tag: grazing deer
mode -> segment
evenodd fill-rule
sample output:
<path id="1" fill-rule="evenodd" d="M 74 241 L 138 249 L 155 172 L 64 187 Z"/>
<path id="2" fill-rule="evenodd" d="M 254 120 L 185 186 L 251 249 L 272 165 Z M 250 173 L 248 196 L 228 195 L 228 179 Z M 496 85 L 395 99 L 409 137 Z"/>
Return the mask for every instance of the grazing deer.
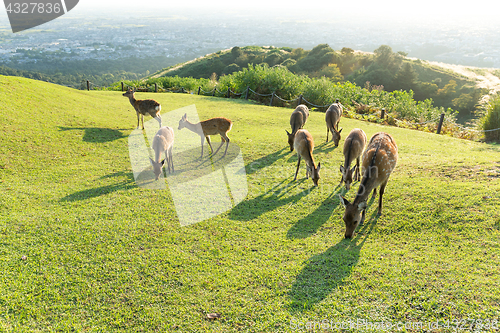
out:
<path id="1" fill-rule="evenodd" d="M 350 190 L 350 186 L 352 182 L 360 180 L 360 158 L 366 145 L 367 139 L 365 132 L 358 128 L 354 128 L 349 134 L 346 138 L 344 144 L 343 148 L 344 160 L 344 165 L 340 165 L 340 170 L 342 177 L 339 185 L 340 187 L 344 181 L 345 186 L 348 191 Z M 350 170 L 350 165 L 356 159 L 356 163 L 354 167 Z"/>
<path id="2" fill-rule="evenodd" d="M 178 128 L 180 131 L 184 127 L 195 133 L 199 135 L 201 139 L 201 154 L 200 158 L 204 157 L 203 156 L 204 137 L 209 145 L 213 155 L 217 154 L 217 153 L 226 141 L 226 146 L 225 151 L 223 157 L 226 156 L 227 151 L 230 140 L 227 134 L 232 128 L 232 123 L 230 119 L 224 118 L 214 118 L 199 122 L 195 124 L 188 121 L 187 114 L 184 114 L 179 122 Z M 210 139 L 210 135 L 215 135 L 218 134 L 221 136 L 221 144 L 214 154 Z"/>
<path id="3" fill-rule="evenodd" d="M 294 151 L 294 139 L 297 131 L 303 127 L 306 122 L 309 115 L 309 111 L 306 105 L 300 103 L 292 113 L 290 119 L 290 123 L 292 132 L 290 133 L 286 130 L 288 137 L 288 142 L 290 146 L 290 151 Z"/>
<path id="4" fill-rule="evenodd" d="M 335 146 L 338 146 L 341 138 L 340 134 L 342 130 L 342 127 L 339 131 L 338 126 L 339 122 L 342 115 L 343 109 L 338 99 L 337 98 L 336 103 L 331 104 L 326 112 L 325 117 L 327 128 L 327 137 L 326 142 L 328 142 L 328 135 L 331 130 L 332 134 L 332 141 L 334 141 Z"/>
<path id="5" fill-rule="evenodd" d="M 174 132 L 172 128 L 167 126 L 163 126 L 165 127 L 161 127 L 153 138 L 152 147 L 155 153 L 155 160 L 149 158 L 153 168 L 155 176 L 155 180 L 158 180 L 159 176 L 162 172 L 162 168 L 166 159 L 169 174 L 174 171 L 173 159 L 172 154 L 174 139 Z M 160 162 L 160 157 L 163 152 L 165 155 L 165 159 Z"/>
<path id="6" fill-rule="evenodd" d="M 135 90 L 129 89 L 122 96 L 128 97 L 130 102 L 134 108 L 137 114 L 137 119 L 138 123 L 136 128 L 139 129 L 139 116 L 142 120 L 142 129 L 144 129 L 144 115 L 148 114 L 154 118 L 158 121 L 161 129 L 162 121 L 160 113 L 161 109 L 161 105 L 156 101 L 151 99 L 145 100 L 138 100 L 134 98 Z"/>
<path id="7" fill-rule="evenodd" d="M 294 181 L 297 179 L 297 175 L 299 170 L 301 159 L 302 157 L 306 163 L 306 178 L 307 180 L 310 174 L 315 186 L 318 186 L 318 182 L 320 178 L 320 170 L 321 166 L 320 162 L 316 167 L 313 156 L 314 143 L 312 135 L 305 129 L 301 129 L 296 132 L 294 143 L 294 147 L 297 152 L 298 156 L 298 161 Z"/>
<path id="8" fill-rule="evenodd" d="M 356 196 L 353 202 L 351 203 L 339 194 L 341 202 L 345 208 L 343 219 L 346 225 L 345 238 L 351 238 L 357 226 L 364 222 L 367 205 L 366 201 L 372 188 L 373 192 L 372 198 L 376 196 L 376 188 L 380 186 L 379 196 L 378 215 L 380 216 L 382 212 L 382 198 L 391 173 L 395 167 L 398 157 L 398 148 L 393 138 L 388 133 L 380 132 L 374 135 L 371 139 L 366 150 L 363 155 L 362 170 L 363 177 Z"/>

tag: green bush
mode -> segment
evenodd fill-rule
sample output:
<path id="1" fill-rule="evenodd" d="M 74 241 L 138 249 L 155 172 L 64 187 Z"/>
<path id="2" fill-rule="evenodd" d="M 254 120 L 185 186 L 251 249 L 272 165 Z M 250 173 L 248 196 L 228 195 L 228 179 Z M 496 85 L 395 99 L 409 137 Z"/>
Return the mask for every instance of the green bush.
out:
<path id="1" fill-rule="evenodd" d="M 488 141 L 500 141 L 500 130 L 494 130 L 500 128 L 500 95 L 496 95 L 491 97 L 489 102 L 486 108 L 486 112 L 481 122 L 481 128 L 485 131 L 485 139 Z"/>

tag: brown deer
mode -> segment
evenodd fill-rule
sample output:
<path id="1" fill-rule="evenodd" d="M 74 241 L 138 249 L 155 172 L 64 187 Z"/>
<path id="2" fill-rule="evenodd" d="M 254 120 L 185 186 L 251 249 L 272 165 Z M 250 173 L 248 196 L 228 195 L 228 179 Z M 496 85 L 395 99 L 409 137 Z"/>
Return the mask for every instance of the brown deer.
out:
<path id="1" fill-rule="evenodd" d="M 320 170 L 321 166 L 320 162 L 316 167 L 313 156 L 314 143 L 312 135 L 305 129 L 301 129 L 296 132 L 294 143 L 294 147 L 298 155 L 298 161 L 294 181 L 297 179 L 297 175 L 299 170 L 301 159 L 302 157 L 306 163 L 306 178 L 307 180 L 310 174 L 315 186 L 318 186 L 318 182 L 320 178 Z"/>
<path id="2" fill-rule="evenodd" d="M 353 202 L 351 203 L 339 194 L 341 202 L 345 208 L 343 219 L 346 225 L 345 238 L 351 238 L 357 226 L 364 222 L 367 205 L 367 199 L 372 188 L 373 192 L 372 198 L 376 196 L 376 188 L 380 185 L 378 212 L 379 217 L 382 213 L 382 198 L 391 173 L 396 165 L 398 157 L 398 149 L 395 141 L 389 134 L 382 132 L 378 132 L 372 137 L 363 155 L 362 170 L 363 177 L 356 196 Z"/>
<path id="3" fill-rule="evenodd" d="M 350 186 L 352 182 L 360 180 L 360 158 L 362 154 L 367 142 L 367 138 L 365 132 L 358 128 L 354 128 L 349 134 L 346 138 L 344 144 L 343 148 L 344 160 L 344 165 L 340 165 L 340 171 L 342 175 L 341 180 L 339 185 L 340 187 L 344 181 L 345 186 L 348 191 L 350 190 Z M 352 169 L 350 169 L 350 165 L 356 159 L 356 163 Z"/>
<path id="4" fill-rule="evenodd" d="M 209 145 L 213 155 L 217 154 L 217 153 L 226 141 L 226 146 L 225 151 L 223 157 L 226 156 L 227 151 L 230 140 L 227 134 L 232 128 L 232 124 L 231 120 L 222 117 L 209 119 L 195 124 L 188 121 L 187 114 L 184 114 L 179 122 L 178 128 L 180 131 L 184 127 L 195 133 L 199 135 L 201 139 L 201 154 L 200 158 L 204 157 L 203 156 L 204 137 Z M 210 135 L 215 135 L 218 134 L 221 136 L 221 144 L 215 152 L 214 154 L 211 142 Z"/>
<path id="5" fill-rule="evenodd" d="M 159 176 L 162 172 L 162 168 L 166 159 L 169 174 L 174 171 L 173 159 L 172 154 L 174 139 L 174 132 L 172 128 L 167 126 L 163 126 L 165 127 L 161 127 L 153 138 L 152 147 L 155 153 L 155 160 L 149 158 L 152 165 L 155 176 L 155 180 L 158 180 Z M 163 152 L 165 154 L 165 158 L 160 163 L 160 157 Z"/>
<path id="6" fill-rule="evenodd" d="M 332 134 L 332 141 L 334 141 L 335 146 L 338 146 L 341 138 L 340 134 L 342 130 L 342 127 L 339 131 L 338 126 L 339 122 L 342 115 L 343 109 L 338 99 L 337 98 L 336 102 L 331 105 L 326 112 L 325 117 L 327 128 L 327 137 L 326 142 L 328 142 L 328 135 L 331 130 Z"/>
<path id="7" fill-rule="evenodd" d="M 288 137 L 288 142 L 290 147 L 290 151 L 294 151 L 294 140 L 296 133 L 299 129 L 302 129 L 307 120 L 309 115 L 309 111 L 306 105 L 300 103 L 292 113 L 290 117 L 290 123 L 292 132 L 290 133 L 286 130 Z"/>
<path id="8" fill-rule="evenodd" d="M 138 100 L 134 98 L 135 90 L 129 89 L 122 96 L 128 97 L 130 102 L 134 108 L 136 112 L 137 116 L 137 129 L 139 129 L 139 119 L 141 116 L 142 122 L 142 129 L 144 129 L 144 115 L 148 114 L 158 121 L 161 129 L 162 125 L 162 121 L 160 113 L 161 109 L 161 104 L 152 99 L 144 100 Z"/>

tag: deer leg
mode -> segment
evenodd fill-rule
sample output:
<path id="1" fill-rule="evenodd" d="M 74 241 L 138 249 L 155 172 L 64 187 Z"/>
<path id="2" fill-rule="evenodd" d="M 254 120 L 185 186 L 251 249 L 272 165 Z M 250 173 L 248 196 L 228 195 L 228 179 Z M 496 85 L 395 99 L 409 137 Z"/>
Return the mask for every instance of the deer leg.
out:
<path id="1" fill-rule="evenodd" d="M 144 131 L 144 115 L 141 114 L 142 128 Z"/>
<path id="2" fill-rule="evenodd" d="M 229 138 L 225 133 L 223 137 L 221 134 L 222 141 L 224 142 L 224 141 L 226 142 L 226 146 L 225 151 L 223 157 L 225 157 L 227 152 L 228 147 L 230 140 Z M 222 147 L 222 142 L 221 145 Z M 220 147 L 219 148 L 220 150 Z"/>
<path id="3" fill-rule="evenodd" d="M 162 126 L 162 119 L 160 114 L 158 114 L 155 118 L 159 123 L 160 129 Z"/>
<path id="4" fill-rule="evenodd" d="M 387 183 L 385 183 L 380 186 L 379 196 L 379 200 L 378 213 L 377 215 L 379 216 L 382 215 L 382 199 L 385 189 Z"/>
<path id="5" fill-rule="evenodd" d="M 214 155 L 217 154 L 220 149 L 224 143 L 225 141 L 225 140 L 221 135 L 221 143 L 217 150 L 215 151 Z"/>
<path id="6" fill-rule="evenodd" d="M 329 130 L 328 125 L 327 128 L 327 133 L 326 138 L 326 142 L 328 142 Z"/>
<path id="7" fill-rule="evenodd" d="M 366 209 L 364 209 L 362 213 L 362 216 L 360 222 L 358 226 L 363 224 L 365 219 Z"/>
<path id="8" fill-rule="evenodd" d="M 377 189 L 375 187 L 372 194 L 372 198 L 375 198 L 377 193 Z"/>
<path id="9" fill-rule="evenodd" d="M 359 169 L 360 157 L 357 157 L 356 162 L 356 169 L 354 179 L 355 181 L 359 181 L 360 179 L 360 173 Z"/>
<path id="10" fill-rule="evenodd" d="M 140 116 L 139 112 L 136 111 L 137 119 L 137 129 L 139 129 L 140 120 Z"/>
<path id="11" fill-rule="evenodd" d="M 301 156 L 299 154 L 298 156 L 298 160 L 296 172 L 295 174 L 294 181 L 297 179 L 297 175 L 298 173 L 301 160 Z"/>
<path id="12" fill-rule="evenodd" d="M 206 140 L 210 147 L 212 155 L 214 154 L 213 152 L 213 148 L 211 144 L 211 140 L 209 136 L 207 134 L 206 139 Z"/>
<path id="13" fill-rule="evenodd" d="M 203 156 L 204 142 L 204 136 L 201 136 L 201 153 L 200 160 Z"/>
<path id="14" fill-rule="evenodd" d="M 173 155 L 172 151 L 173 149 L 173 147 L 170 147 L 169 152 L 169 154 L 170 158 L 169 158 L 171 165 L 172 173 L 174 173 Z"/>

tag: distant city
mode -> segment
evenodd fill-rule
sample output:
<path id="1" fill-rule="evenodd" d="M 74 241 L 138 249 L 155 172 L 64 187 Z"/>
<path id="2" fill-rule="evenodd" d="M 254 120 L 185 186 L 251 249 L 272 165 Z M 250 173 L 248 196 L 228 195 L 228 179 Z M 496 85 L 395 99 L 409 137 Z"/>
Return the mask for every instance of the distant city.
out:
<path id="1" fill-rule="evenodd" d="M 41 26 L 16 34 L 11 32 L 6 13 L 0 16 L 0 64 L 22 69 L 23 64 L 35 63 L 45 56 L 59 61 L 92 59 L 99 60 L 132 57 L 141 58 L 160 55 L 172 59 L 165 67 L 196 58 L 212 52 L 237 46 L 260 45 L 299 47 L 310 49 L 319 44 L 326 43 L 337 50 L 347 47 L 358 50 L 371 52 L 381 45 L 390 45 L 394 51 L 404 51 L 408 56 L 426 60 L 471 66 L 500 68 L 500 22 L 457 21 L 427 21 L 379 20 L 372 18 L 343 17 L 337 18 L 290 15 L 271 13 L 257 14 L 226 11 L 216 16 L 194 11 L 184 11 L 152 13 L 81 13 L 76 9 L 65 16 Z"/>

